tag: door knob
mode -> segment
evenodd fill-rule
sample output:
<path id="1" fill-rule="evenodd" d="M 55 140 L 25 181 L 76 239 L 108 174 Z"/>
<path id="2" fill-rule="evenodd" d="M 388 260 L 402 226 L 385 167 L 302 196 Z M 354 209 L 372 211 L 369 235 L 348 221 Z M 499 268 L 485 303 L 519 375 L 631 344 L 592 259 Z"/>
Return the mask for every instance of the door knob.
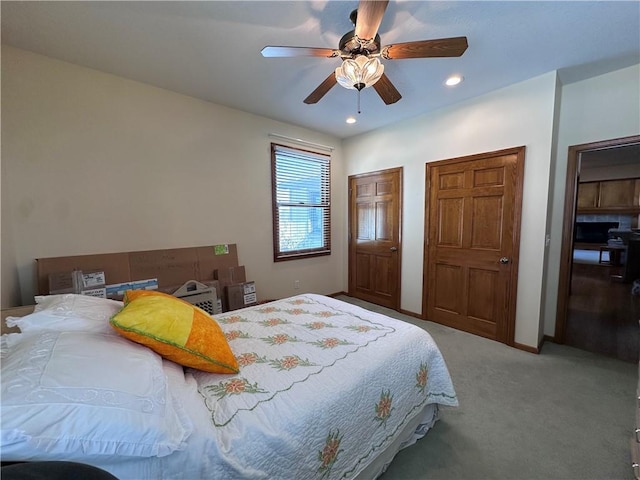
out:
<path id="1" fill-rule="evenodd" d="M 394 246 L 395 247 L 390 247 L 390 251 L 395 252 L 399 249 L 398 248 Z"/>
<path id="2" fill-rule="evenodd" d="M 509 262 L 510 261 L 508 257 L 502 257 L 499 259 L 499 263 L 504 264 L 508 264 Z"/>

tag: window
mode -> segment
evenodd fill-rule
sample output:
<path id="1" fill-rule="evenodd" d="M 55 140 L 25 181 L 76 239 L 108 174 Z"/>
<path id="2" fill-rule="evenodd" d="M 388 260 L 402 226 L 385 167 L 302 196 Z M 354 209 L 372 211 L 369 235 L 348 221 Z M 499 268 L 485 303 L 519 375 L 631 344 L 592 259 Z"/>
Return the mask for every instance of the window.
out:
<path id="1" fill-rule="evenodd" d="M 274 241 L 274 262 L 321 255 L 329 255 L 331 251 L 330 240 L 331 236 L 330 219 L 330 156 L 323 154 L 306 151 L 280 145 L 272 144 L 273 235 Z"/>

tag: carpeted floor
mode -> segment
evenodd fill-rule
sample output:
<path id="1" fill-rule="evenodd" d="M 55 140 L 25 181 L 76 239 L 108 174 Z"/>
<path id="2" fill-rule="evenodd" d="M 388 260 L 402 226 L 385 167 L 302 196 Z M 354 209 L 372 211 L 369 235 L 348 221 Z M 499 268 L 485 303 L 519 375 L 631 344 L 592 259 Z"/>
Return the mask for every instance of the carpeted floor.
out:
<path id="1" fill-rule="evenodd" d="M 629 444 L 634 428 L 638 366 L 569 347 L 546 342 L 539 356 L 434 323 L 424 321 L 345 296 L 339 299 L 413 323 L 428 331 L 439 346 L 447 363 L 459 398 L 460 406 L 456 408 L 442 407 L 440 419 L 431 432 L 414 445 L 400 452 L 380 480 L 411 480 L 426 479 L 485 480 L 494 479 L 517 480 L 632 480 L 634 476 L 631 467 Z"/>

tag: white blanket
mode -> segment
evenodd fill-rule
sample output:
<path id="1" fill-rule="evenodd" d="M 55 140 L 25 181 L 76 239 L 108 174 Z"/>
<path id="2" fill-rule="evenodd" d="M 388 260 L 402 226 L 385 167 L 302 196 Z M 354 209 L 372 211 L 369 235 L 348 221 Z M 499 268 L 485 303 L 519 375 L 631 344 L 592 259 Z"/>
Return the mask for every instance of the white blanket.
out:
<path id="1" fill-rule="evenodd" d="M 430 404 L 457 405 L 457 399 L 444 361 L 432 338 L 421 328 L 327 297 L 309 294 L 216 316 L 240 364 L 238 375 L 219 375 L 184 369 L 171 361 L 162 360 L 162 367 L 172 405 L 179 405 L 193 431 L 177 451 L 165 456 L 88 455 L 81 450 L 66 452 L 59 458 L 92 464 L 110 472 L 121 480 L 275 479 L 282 480 L 353 478 L 357 480 L 374 478 L 402 446 L 408 444 L 424 433 L 419 424 L 431 425 L 437 410 Z M 85 380 L 91 382 L 99 364 L 121 375 L 140 375 L 127 368 L 129 357 L 123 362 L 103 362 L 86 370 L 79 363 L 72 366 L 72 372 L 88 372 Z M 99 425 L 116 427 L 110 411 L 97 409 L 95 415 Z M 119 440 L 136 442 L 121 424 L 117 433 Z M 98 333 L 100 339 L 111 338 L 116 345 L 121 338 Z M 23 457 L 38 460 L 37 452 Z M 70 433 L 77 427 L 67 424 Z"/>
<path id="2" fill-rule="evenodd" d="M 232 376 L 191 371 L 208 410 L 221 457 L 215 467 L 216 478 L 353 478 L 397 437 L 405 425 L 431 403 L 456 406 L 457 400 L 443 357 L 430 336 L 420 328 L 323 296 L 307 294 L 256 307 L 216 316 L 241 366 L 240 373 Z"/>

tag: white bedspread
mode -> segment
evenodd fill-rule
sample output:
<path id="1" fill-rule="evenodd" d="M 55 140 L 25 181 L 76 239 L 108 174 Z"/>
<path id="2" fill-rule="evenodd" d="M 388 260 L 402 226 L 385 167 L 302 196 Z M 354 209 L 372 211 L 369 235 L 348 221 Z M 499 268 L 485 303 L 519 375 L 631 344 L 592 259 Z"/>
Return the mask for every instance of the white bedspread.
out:
<path id="1" fill-rule="evenodd" d="M 327 297 L 307 294 L 268 304 L 262 307 L 231 312 L 217 317 L 241 366 L 240 373 L 232 376 L 191 371 L 210 414 L 212 426 L 219 444 L 221 457 L 216 467 L 216 478 L 353 478 L 395 439 L 404 426 L 428 404 L 457 405 L 457 399 L 444 360 L 432 339 L 425 331 L 413 325 L 391 319 Z"/>
<path id="2" fill-rule="evenodd" d="M 62 459 L 92 464 L 112 473 L 121 480 L 277 479 L 286 480 L 356 478 L 361 471 L 363 478 L 375 477 L 402 445 L 416 440 L 412 433 L 420 422 L 431 425 L 437 413 L 432 404 L 457 405 L 457 398 L 443 358 L 431 337 L 421 328 L 324 296 L 308 294 L 216 316 L 240 364 L 240 373 L 236 375 L 211 374 L 183 368 L 167 359 L 161 362 L 173 404 L 181 406 L 193 428 L 183 447 L 163 457 L 86 456 L 82 451 L 68 452 Z M 122 438 L 128 438 L 123 428 Z"/>

